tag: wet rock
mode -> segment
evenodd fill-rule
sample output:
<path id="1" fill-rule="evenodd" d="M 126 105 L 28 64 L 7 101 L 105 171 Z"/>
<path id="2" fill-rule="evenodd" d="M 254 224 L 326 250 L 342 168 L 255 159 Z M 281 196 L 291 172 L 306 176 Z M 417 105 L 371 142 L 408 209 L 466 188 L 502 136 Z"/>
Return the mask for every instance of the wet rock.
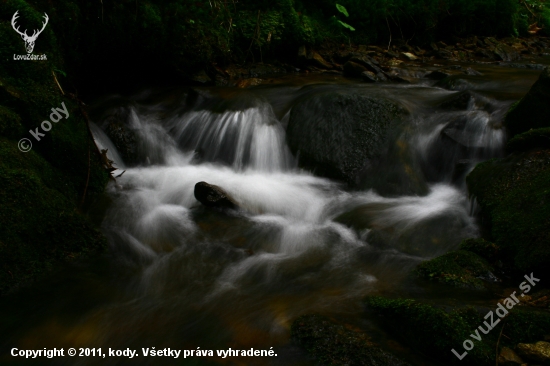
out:
<path id="1" fill-rule="evenodd" d="M 410 61 L 414 61 L 418 59 L 418 57 L 412 53 L 408 52 L 403 52 L 402 55 L 404 57 L 408 60 Z"/>
<path id="2" fill-rule="evenodd" d="M 138 155 L 138 138 L 135 130 L 129 126 L 128 121 L 130 111 L 125 108 L 118 108 L 110 115 L 105 119 L 101 125 L 102 128 L 113 143 L 117 149 L 122 158 L 125 163 L 130 165 L 138 163 L 142 160 Z"/>
<path id="3" fill-rule="evenodd" d="M 224 208 L 233 209 L 237 209 L 238 205 L 234 199 L 226 192 L 222 188 L 218 186 L 209 184 L 205 182 L 200 182 L 195 185 L 194 191 L 194 195 L 196 199 L 204 205 L 208 207 Z"/>
<path id="4" fill-rule="evenodd" d="M 494 262 L 497 260 L 499 253 L 499 248 L 495 244 L 488 241 L 482 238 L 478 238 L 474 239 L 467 239 L 462 242 L 460 246 L 460 250 L 468 251 L 476 254 L 490 262 Z"/>
<path id="5" fill-rule="evenodd" d="M 451 74 L 438 70 L 430 72 L 424 76 L 426 78 L 434 80 L 441 80 L 451 75 Z"/>
<path id="6" fill-rule="evenodd" d="M 374 345 L 365 334 L 358 331 L 351 330 L 341 325 L 336 323 L 329 318 L 318 315 L 306 315 L 297 319 L 292 323 L 291 330 L 291 335 L 293 342 L 304 348 L 317 363 L 323 365 L 344 366 L 361 366 L 365 365 L 380 366 L 405 366 L 409 365 L 408 363 Z"/>
<path id="7" fill-rule="evenodd" d="M 344 64 L 344 74 L 345 76 L 354 77 L 361 77 L 362 72 L 368 71 L 366 67 L 357 63 L 352 61 L 349 61 Z"/>
<path id="8" fill-rule="evenodd" d="M 538 70 L 543 70 L 547 67 L 545 65 L 541 64 L 534 64 L 530 63 L 528 64 L 512 63 L 506 63 L 508 64 L 502 63 L 503 66 L 507 66 L 513 68 L 527 69 Z"/>
<path id="9" fill-rule="evenodd" d="M 475 253 L 463 250 L 458 250 L 422 263 L 417 267 L 416 272 L 423 278 L 460 288 L 485 289 L 484 281 L 489 282 L 499 282 L 498 278 L 493 274 L 494 270 L 490 264 Z"/>
<path id="10" fill-rule="evenodd" d="M 437 53 L 438 57 L 445 59 L 451 59 L 453 58 L 453 54 L 452 51 L 445 49 L 440 49 Z"/>
<path id="11" fill-rule="evenodd" d="M 475 52 L 475 56 L 487 59 L 494 60 L 496 59 L 496 57 L 495 53 L 490 51 L 486 49 L 479 49 Z"/>
<path id="12" fill-rule="evenodd" d="M 248 79 L 244 79 L 237 81 L 236 86 L 239 88 L 247 88 L 253 86 L 261 85 L 263 81 L 262 79 L 256 78 L 250 78 Z"/>
<path id="13" fill-rule="evenodd" d="M 318 53 L 314 51 L 313 50 L 309 56 L 308 54 L 308 59 L 313 66 L 326 69 L 331 69 L 332 65 L 328 62 Z"/>
<path id="14" fill-rule="evenodd" d="M 540 341 L 534 344 L 527 344 L 521 343 L 515 348 L 520 356 L 528 361 L 536 364 L 545 365 L 550 365 L 550 343 L 542 341 Z"/>
<path id="15" fill-rule="evenodd" d="M 463 72 L 467 75 L 476 76 L 481 76 L 484 75 L 476 70 L 475 70 L 470 67 L 469 67 Z"/>
<path id="16" fill-rule="evenodd" d="M 541 74 L 536 82 L 525 96 L 518 102 L 511 107 L 506 116 L 504 123 L 511 135 L 514 136 L 520 133 L 525 132 L 531 129 L 550 127 L 550 68 L 547 67 Z"/>
<path id="17" fill-rule="evenodd" d="M 450 350 L 463 343 L 467 339 L 471 339 L 472 329 L 476 329 L 479 324 L 483 324 L 483 317 L 472 309 L 467 309 L 448 311 L 410 299 L 390 299 L 378 296 L 370 296 L 365 299 L 365 304 L 368 311 L 378 316 L 380 320 L 379 324 L 390 332 L 404 341 L 407 345 L 416 350 L 425 353 L 438 360 L 438 365 L 458 365 L 462 364 Z M 476 343 L 474 348 L 468 352 L 468 365 L 486 365 L 495 364 L 495 344 L 482 337 L 481 341 Z"/>
<path id="18" fill-rule="evenodd" d="M 299 154 L 299 161 L 302 166 L 313 170 L 320 175 L 343 180 L 351 184 L 356 184 L 360 172 L 375 160 L 387 150 L 390 131 L 398 124 L 406 113 L 405 109 L 394 102 L 382 97 L 374 97 L 353 92 L 337 91 L 324 92 L 310 95 L 292 108 L 287 129 L 287 136 L 291 150 L 295 154 Z"/>
<path id="19" fill-rule="evenodd" d="M 297 59 L 298 63 L 302 67 L 311 66 L 322 69 L 332 69 L 333 65 L 325 60 L 319 53 L 313 50 L 307 50 L 306 46 L 301 46 L 298 51 Z"/>
<path id="20" fill-rule="evenodd" d="M 468 175 L 466 179 L 470 195 L 476 198 L 481 210 L 482 216 L 481 221 L 493 241 L 502 251 L 502 260 L 518 271 L 529 273 L 534 272 L 541 281 L 550 279 L 550 248 L 548 244 L 550 240 L 550 197 L 548 190 L 550 179 L 550 150 L 536 150 L 528 152 L 512 154 L 503 159 L 494 159 L 477 165 L 475 169 Z"/>
<path id="21" fill-rule="evenodd" d="M 507 347 L 503 347 L 499 355 L 498 360 L 498 365 L 505 366 L 520 366 L 524 364 L 523 360 L 511 349 Z"/>
<path id="22" fill-rule="evenodd" d="M 515 136 L 507 142 L 506 149 L 507 152 L 520 152 L 532 150 L 543 149 L 550 149 L 550 127 L 547 128 L 533 129 L 523 133 Z"/>
<path id="23" fill-rule="evenodd" d="M 377 76 L 373 73 L 369 71 L 365 71 L 361 73 L 361 77 L 363 81 L 370 83 L 373 83 L 378 81 L 378 80 Z"/>
<path id="24" fill-rule="evenodd" d="M 498 41 L 493 37 L 487 37 L 483 40 L 485 44 L 486 45 L 490 47 L 496 47 L 494 46 L 498 45 Z"/>
<path id="25" fill-rule="evenodd" d="M 500 43 L 495 47 L 494 52 L 498 57 L 500 60 L 505 61 L 515 61 L 519 59 L 520 59 L 520 55 L 518 51 L 514 48 L 506 45 L 502 43 Z"/>
<path id="26" fill-rule="evenodd" d="M 364 67 L 369 71 L 373 72 L 375 74 L 380 74 L 380 73 L 384 74 L 383 70 L 379 67 L 379 62 L 373 58 L 365 55 L 366 56 L 355 56 L 350 59 L 351 62 L 354 62 Z"/>
<path id="27" fill-rule="evenodd" d="M 192 75 L 191 80 L 196 82 L 200 84 L 207 85 L 213 84 L 213 82 L 209 75 L 207 74 L 205 70 L 202 70 Z"/>
<path id="28" fill-rule="evenodd" d="M 438 107 L 446 110 L 453 111 L 462 111 L 467 110 L 470 104 L 475 98 L 476 94 L 472 92 L 467 90 L 467 91 L 458 92 L 448 97 L 441 103 L 440 103 Z"/>

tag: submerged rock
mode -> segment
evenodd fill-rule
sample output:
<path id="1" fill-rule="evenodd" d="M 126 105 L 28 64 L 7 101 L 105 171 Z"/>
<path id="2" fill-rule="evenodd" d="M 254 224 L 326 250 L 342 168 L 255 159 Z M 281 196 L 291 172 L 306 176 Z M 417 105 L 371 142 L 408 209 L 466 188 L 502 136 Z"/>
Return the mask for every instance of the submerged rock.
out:
<path id="1" fill-rule="evenodd" d="M 394 126 L 398 124 L 406 113 L 405 109 L 396 103 L 385 98 L 365 95 L 351 92 L 333 91 L 311 95 L 292 108 L 287 129 L 287 136 L 292 153 L 299 155 L 300 166 L 313 170 L 319 175 L 343 180 L 351 184 L 356 184 L 361 171 L 370 165 L 388 149 L 390 132 Z"/>
<path id="2" fill-rule="evenodd" d="M 196 199 L 204 205 L 208 207 L 224 208 L 233 209 L 237 209 L 238 205 L 234 199 L 226 192 L 222 188 L 218 186 L 209 184 L 205 182 L 200 182 L 195 185 L 194 191 L 194 195 Z"/>
<path id="3" fill-rule="evenodd" d="M 536 82 L 525 96 L 511 107 L 505 119 L 505 124 L 512 137 L 513 136 L 531 129 L 550 127 L 550 68 L 547 67 L 541 74 Z"/>
<path id="4" fill-rule="evenodd" d="M 410 365 L 404 361 L 374 345 L 365 334 L 357 331 L 350 330 L 341 325 L 335 323 L 328 318 L 317 315 L 307 315 L 299 318 L 294 321 L 291 328 L 291 333 L 293 341 L 305 349 L 320 365 L 362 366 L 366 365 L 379 366 L 405 366 Z"/>

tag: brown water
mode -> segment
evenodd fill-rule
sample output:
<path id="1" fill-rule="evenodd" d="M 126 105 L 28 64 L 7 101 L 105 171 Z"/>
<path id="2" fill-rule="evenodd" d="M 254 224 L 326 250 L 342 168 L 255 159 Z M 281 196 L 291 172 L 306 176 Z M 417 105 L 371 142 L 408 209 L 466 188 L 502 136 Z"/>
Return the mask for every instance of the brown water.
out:
<path id="1" fill-rule="evenodd" d="M 105 201 L 90 211 L 91 218 L 98 219 L 111 245 L 108 254 L 71 265 L 0 299 L 1 363 L 80 365 L 109 364 L 256 365 L 312 365 L 304 353 L 288 342 L 291 321 L 304 313 L 323 313 L 368 332 L 376 342 L 418 365 L 435 364 L 392 339 L 365 315 L 361 300 L 369 294 L 418 298 L 448 305 L 483 304 L 499 295 L 455 290 L 420 282 L 410 273 L 418 263 L 457 248 L 462 239 L 479 235 L 463 176 L 479 161 L 502 155 L 506 136 L 500 123 L 507 108 L 529 90 L 539 72 L 487 65 L 473 65 L 483 76 L 458 76 L 452 91 L 433 86 L 434 82 L 419 78 L 409 85 L 363 84 L 336 76 L 285 77 L 248 90 L 203 88 L 192 94 L 186 89 L 148 90 L 129 97 L 109 96 L 96 105 L 94 132 L 99 145 L 108 147 L 113 159 L 127 172 L 108 188 Z M 286 145 L 285 132 L 289 110 L 304 97 L 339 90 L 381 96 L 399 102 L 411 115 L 395 134 L 390 144 L 400 147 L 362 181 L 361 189 L 349 190 L 341 184 L 296 168 L 297 162 Z M 138 358 L 85 357 L 27 360 L 5 356 L 13 346 L 23 349 L 99 347 L 138 350 Z M 183 350 L 267 349 L 274 347 L 277 358 L 146 358 L 141 355 L 142 346 Z M 101 129 L 106 117 L 118 111 L 138 134 L 137 163 L 126 164 Z M 193 187 L 200 180 L 222 186 L 243 206 L 242 212 L 224 213 L 205 209 L 193 197 Z M 425 187 L 425 194 L 415 196 L 406 190 L 407 181 L 392 188 L 392 194 L 384 193 L 384 171 L 405 163 L 411 177 Z M 437 107 L 463 89 L 477 93 L 465 111 L 450 111 Z M 462 147 L 442 142 L 441 133 L 445 128 Z M 457 117 L 465 121 L 457 127 L 448 127 Z M 409 76 L 423 73 L 411 67 Z M 460 163 L 465 166 L 457 173 L 456 165 Z"/>

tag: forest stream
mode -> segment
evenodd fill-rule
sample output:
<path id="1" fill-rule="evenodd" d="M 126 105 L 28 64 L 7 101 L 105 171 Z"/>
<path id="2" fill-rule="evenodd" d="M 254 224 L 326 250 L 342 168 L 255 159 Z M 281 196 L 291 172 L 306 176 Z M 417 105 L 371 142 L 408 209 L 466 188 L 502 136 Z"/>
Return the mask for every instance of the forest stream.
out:
<path id="1" fill-rule="evenodd" d="M 462 65 L 461 69 L 474 68 L 478 75 L 455 75 L 446 83 L 416 76 L 414 67 L 407 71 L 410 83 L 365 83 L 330 74 L 285 76 L 249 89 L 213 87 L 146 89 L 131 95 L 107 95 L 98 99 L 91 109 L 92 129 L 98 148 L 106 150 L 116 169 L 103 199 L 87 212 L 100 226 L 110 245 L 108 254 L 77 262 L 1 300 L 0 311 L 12 317 L 2 325 L 3 349 L 14 347 L 25 349 L 88 347 L 139 350 L 137 358 L 73 358 L 41 359 L 39 364 L 73 365 L 150 364 L 211 365 L 226 364 L 261 365 L 314 365 L 304 352 L 290 342 L 290 323 L 300 315 L 316 313 L 329 316 L 364 330 L 383 347 L 417 365 L 438 365 L 433 361 L 422 358 L 384 332 L 365 311 L 362 299 L 367 295 L 400 296 L 445 304 L 496 304 L 498 288 L 506 285 L 494 282 L 495 291 L 480 293 L 463 289 L 446 288 L 419 280 L 412 272 L 419 263 L 457 249 L 463 239 L 480 236 L 475 199 L 468 194 L 464 177 L 480 162 L 505 155 L 506 132 L 501 123 L 506 112 L 534 83 L 541 71 L 484 64 Z M 303 117 L 321 121 L 326 112 L 322 96 L 334 94 L 383 98 L 404 111 L 399 122 L 388 125 L 387 141 L 351 183 L 324 177 L 313 169 L 301 169 L 302 153 L 289 147 L 289 125 L 303 123 Z M 274 349 L 276 357 L 233 358 L 197 357 L 175 359 L 142 357 L 142 348 L 187 350 Z M 239 206 L 235 210 L 207 208 L 195 199 L 194 190 L 198 181 L 220 186 Z M 135 132 L 129 151 L 119 151 L 107 134 L 116 122 Z M 10 364 L 26 364 L 30 360 L 9 358 Z M 291 112 L 306 104 L 308 114 Z"/>

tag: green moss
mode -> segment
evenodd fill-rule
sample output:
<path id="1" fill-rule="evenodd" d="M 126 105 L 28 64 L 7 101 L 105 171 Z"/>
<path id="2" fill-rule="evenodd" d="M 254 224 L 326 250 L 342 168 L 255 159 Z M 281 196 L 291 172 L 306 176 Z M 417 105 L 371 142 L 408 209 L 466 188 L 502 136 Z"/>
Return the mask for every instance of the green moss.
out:
<path id="1" fill-rule="evenodd" d="M 21 123 L 21 119 L 19 115 L 15 113 L 10 109 L 2 106 L 0 106 L 0 135 L 9 137 L 14 138 L 23 134 L 24 129 Z"/>
<path id="2" fill-rule="evenodd" d="M 550 150 L 543 150 L 511 155 L 505 159 L 488 161 L 477 166 L 467 178 L 470 194 L 475 197 L 482 208 L 482 222 L 489 232 L 489 240 L 493 241 L 501 250 L 503 259 L 511 264 L 522 274 L 533 272 L 544 278 L 549 278 L 550 274 L 550 208 Z"/>
<path id="3" fill-rule="evenodd" d="M 37 154 L 31 152 L 24 154 L 18 150 L 15 142 L 0 140 L 0 223 L 0 289 L 0 293 L 21 282 L 32 278 L 54 267 L 59 261 L 76 258 L 90 251 L 98 250 L 105 247 L 105 241 L 99 232 L 91 227 L 84 217 L 78 213 L 74 204 L 67 196 L 71 196 L 71 186 L 65 182 L 64 176 Z M 59 191 L 64 190 L 65 195 Z M 15 163 L 20 161 L 21 165 Z"/>
<path id="4" fill-rule="evenodd" d="M 54 33 L 55 17 L 53 9 L 46 8 L 51 21 L 36 42 L 34 54 L 47 54 L 47 61 L 14 61 L 13 54 L 26 54 L 23 41 L 13 30 L 9 21 L 0 23 L 0 58 L 8 61 L 0 63 L 0 223 L 0 292 L 6 291 L 19 283 L 33 278 L 48 270 L 56 268 L 58 263 L 105 247 L 105 240 L 78 211 L 86 185 L 88 202 L 103 193 L 108 177 L 94 148 L 85 120 L 75 102 L 63 95 L 55 81 L 53 71 L 60 77 L 64 64 L 58 41 Z M 15 11 L 19 11 L 21 29 L 40 28 L 45 8 L 20 0 L 8 0 L 0 3 L 0 13 L 3 19 L 11 19 Z M 48 120 L 53 108 L 61 107 L 63 102 L 69 111 L 69 118 L 56 122 L 40 141 L 36 141 L 28 131 L 38 129 L 43 121 Z M 28 138 L 33 142 L 32 151 L 25 153 L 19 151 L 16 142 L 22 138 Z M 58 8 L 64 8 L 64 1 Z"/>
<path id="5" fill-rule="evenodd" d="M 498 340 L 500 348 L 507 347 L 514 348 L 519 343 L 529 343 L 538 341 L 544 338 L 550 328 L 550 312 L 526 309 L 517 306 L 511 310 L 507 316 L 497 323 L 498 316 L 493 312 L 494 322 L 484 318 L 489 311 L 495 311 L 496 305 L 489 309 L 462 308 L 448 311 L 410 299 L 389 299 L 381 297 L 370 297 L 366 299 L 367 309 L 380 316 L 381 324 L 411 347 L 443 361 L 447 364 L 460 365 L 495 365 L 495 348 Z M 474 342 L 474 347 L 461 362 L 450 350 L 455 349 L 460 355 L 465 351 L 462 345 L 467 338 Z M 481 341 L 474 340 L 471 336 L 481 326 L 486 330 L 485 321 L 496 325 L 487 335 L 478 330 Z"/>
<path id="6" fill-rule="evenodd" d="M 509 152 L 520 152 L 538 149 L 550 149 L 550 127 L 546 128 L 542 128 L 530 130 L 515 136 L 507 142 L 506 149 Z"/>
<path id="7" fill-rule="evenodd" d="M 498 258 L 499 248 L 495 244 L 488 241 L 482 238 L 474 238 L 470 239 L 467 239 L 462 242 L 460 246 L 460 250 L 468 251 L 476 254 L 490 262 L 494 262 Z"/>
<path id="8" fill-rule="evenodd" d="M 308 351 L 308 352 L 320 365 L 345 365 L 354 366 L 373 365 L 388 366 L 409 365 L 405 362 L 400 360 L 394 356 L 373 345 L 365 334 L 357 331 L 348 329 L 341 325 L 337 324 L 328 318 L 317 315 L 307 315 L 299 318 L 294 321 L 291 328 L 291 333 L 293 341 Z"/>
<path id="9" fill-rule="evenodd" d="M 444 255 L 422 263 L 417 267 L 416 271 L 421 277 L 457 287 L 480 289 L 484 288 L 484 281 L 479 278 L 484 278 L 488 279 L 494 277 L 492 274 L 493 268 L 482 258 L 476 254 L 465 250 L 458 250 L 460 251 L 451 252 Z"/>
<path id="10" fill-rule="evenodd" d="M 473 330 L 483 323 L 482 318 L 472 308 L 449 312 L 409 299 L 388 299 L 381 297 L 368 297 L 366 301 L 367 308 L 382 317 L 381 322 L 386 327 L 397 335 L 407 344 L 422 352 L 439 359 L 444 360 L 449 364 L 461 364 L 457 357 L 450 351 L 454 349 L 461 355 L 464 351 L 462 345 L 465 340 L 469 339 Z M 469 364 L 478 365 L 488 365 L 491 361 L 494 365 L 495 351 L 494 346 L 489 346 L 486 342 L 480 343 L 476 341 L 474 349 L 468 353 Z"/>
<path id="11" fill-rule="evenodd" d="M 532 129 L 536 129 L 550 127 L 550 122 L 548 118 L 550 114 L 550 69 L 546 68 L 541 74 L 539 78 L 527 94 L 517 104 L 512 106 L 505 117 L 505 124 L 511 135 L 514 136 Z"/>

